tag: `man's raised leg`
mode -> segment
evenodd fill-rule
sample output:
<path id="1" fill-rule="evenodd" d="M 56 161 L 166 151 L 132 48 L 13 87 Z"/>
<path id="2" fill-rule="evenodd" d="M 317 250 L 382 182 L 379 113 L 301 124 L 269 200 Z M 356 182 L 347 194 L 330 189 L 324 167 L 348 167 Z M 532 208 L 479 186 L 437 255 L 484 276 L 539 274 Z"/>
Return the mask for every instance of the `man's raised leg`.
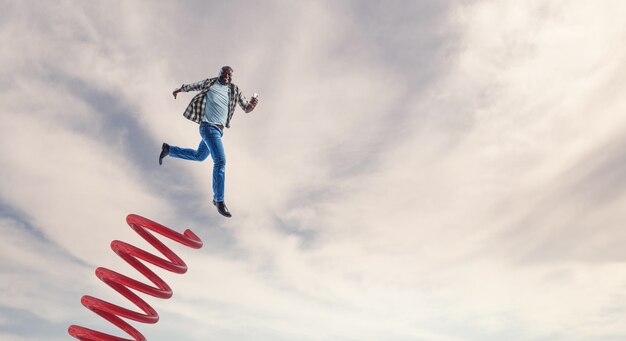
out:
<path id="1" fill-rule="evenodd" d="M 162 150 L 159 159 L 159 163 L 162 164 L 162 159 L 167 156 L 188 160 L 197 161 L 202 161 L 206 159 L 209 154 L 209 150 L 204 142 L 200 140 L 200 143 L 197 149 L 186 148 L 182 148 L 174 146 L 171 146 L 166 143 L 163 144 Z"/>

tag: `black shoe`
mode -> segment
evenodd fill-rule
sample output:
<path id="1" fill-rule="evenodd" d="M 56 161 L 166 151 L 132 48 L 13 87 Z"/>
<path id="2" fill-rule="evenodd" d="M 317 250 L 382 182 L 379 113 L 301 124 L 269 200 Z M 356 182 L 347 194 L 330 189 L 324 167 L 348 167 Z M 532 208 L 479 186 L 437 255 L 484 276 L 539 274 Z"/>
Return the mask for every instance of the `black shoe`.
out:
<path id="1" fill-rule="evenodd" d="M 162 165 L 162 162 L 163 158 L 169 155 L 170 146 L 166 143 L 163 143 L 162 148 L 162 150 L 159 156 L 159 165 Z"/>
<path id="2" fill-rule="evenodd" d="M 217 208 L 218 212 L 222 215 L 229 218 L 233 216 L 231 214 L 228 210 L 228 209 L 223 201 L 221 202 L 217 202 L 214 200 L 213 199 L 213 203 Z"/>

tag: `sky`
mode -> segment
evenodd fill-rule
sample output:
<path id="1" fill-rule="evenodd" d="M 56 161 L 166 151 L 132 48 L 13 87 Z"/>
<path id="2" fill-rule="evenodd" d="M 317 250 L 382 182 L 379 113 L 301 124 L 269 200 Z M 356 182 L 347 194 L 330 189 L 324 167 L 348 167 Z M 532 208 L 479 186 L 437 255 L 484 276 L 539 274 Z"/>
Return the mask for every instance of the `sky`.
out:
<path id="1" fill-rule="evenodd" d="M 150 340 L 417 340 L 424 341 L 579 340 L 614 341 L 626 339 L 626 101 L 626 3 L 622 1 L 511 0 L 441 1 L 35 1 L 1 1 L 0 6 L 0 335 L 1 341 L 68 340 L 67 327 L 74 323 L 120 336 L 129 337 L 79 304 L 81 295 L 89 294 L 129 308 L 133 305 L 96 278 L 93 270 L 100 265 L 146 281 L 108 248 L 111 240 L 123 240 L 157 253 L 125 224 L 127 214 L 139 214 L 181 232 L 189 228 L 201 237 L 205 246 L 197 251 L 172 242 L 165 242 L 189 265 L 183 276 L 154 268 L 173 288 L 174 296 L 167 300 L 144 296 L 161 317 L 155 325 L 132 323 Z M 233 80 L 248 97 L 259 92 L 259 106 L 247 115 L 239 107 L 223 139 L 227 157 L 226 202 L 234 218 L 221 218 L 211 203 L 211 163 L 167 158 L 158 166 L 161 143 L 195 148 L 200 140 L 197 125 L 181 116 L 194 93 L 171 94 L 178 86 L 216 76 L 223 64 L 234 67 Z"/>

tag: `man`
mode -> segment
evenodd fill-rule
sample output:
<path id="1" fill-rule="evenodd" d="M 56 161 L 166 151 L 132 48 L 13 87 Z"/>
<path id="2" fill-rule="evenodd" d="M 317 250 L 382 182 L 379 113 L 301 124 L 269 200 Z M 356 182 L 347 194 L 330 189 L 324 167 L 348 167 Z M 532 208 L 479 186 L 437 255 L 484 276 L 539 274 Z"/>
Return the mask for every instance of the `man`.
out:
<path id="1" fill-rule="evenodd" d="M 184 117 L 200 124 L 200 134 L 202 138 L 197 149 L 180 148 L 163 143 L 161 152 L 159 156 L 159 164 L 161 165 L 164 157 L 169 156 L 187 160 L 202 161 L 211 155 L 214 163 L 213 168 L 213 202 L 219 213 L 226 217 L 232 217 L 224 201 L 225 171 L 226 158 L 222 142 L 224 126 L 228 129 L 237 103 L 247 113 L 253 111 L 259 101 L 256 95 L 249 101 L 232 81 L 233 69 L 229 66 L 223 66 L 221 70 L 219 76 L 191 84 L 183 85 L 172 92 L 175 100 L 179 92 L 200 91 L 191 101 L 184 113 Z"/>

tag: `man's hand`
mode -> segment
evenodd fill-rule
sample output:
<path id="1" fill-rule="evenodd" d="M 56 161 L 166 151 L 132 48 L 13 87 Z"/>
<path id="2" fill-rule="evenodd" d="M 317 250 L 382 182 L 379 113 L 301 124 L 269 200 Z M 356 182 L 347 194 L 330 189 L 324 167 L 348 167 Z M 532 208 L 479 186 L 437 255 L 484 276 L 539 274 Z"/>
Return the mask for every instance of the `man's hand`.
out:
<path id="1" fill-rule="evenodd" d="M 173 95 L 176 100 L 176 98 L 178 93 L 182 91 L 179 89 L 177 89 L 173 91 Z"/>
<path id="2" fill-rule="evenodd" d="M 258 95 L 254 94 L 256 95 L 252 97 L 248 103 L 248 105 L 246 108 L 246 112 L 250 112 L 254 110 L 254 109 L 258 103 Z"/>

